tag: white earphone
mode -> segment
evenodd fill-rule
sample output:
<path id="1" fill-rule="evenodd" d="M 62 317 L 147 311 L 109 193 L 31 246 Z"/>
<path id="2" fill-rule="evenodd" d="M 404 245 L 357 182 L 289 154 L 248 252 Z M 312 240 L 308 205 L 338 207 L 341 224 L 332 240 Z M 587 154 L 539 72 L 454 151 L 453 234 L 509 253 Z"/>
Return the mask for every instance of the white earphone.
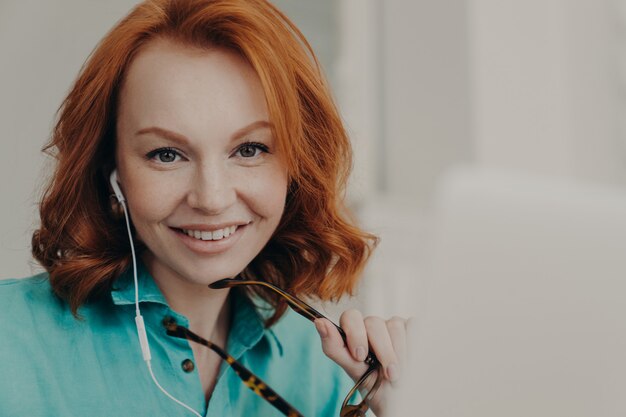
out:
<path id="1" fill-rule="evenodd" d="M 158 388 L 168 397 L 197 416 L 201 417 L 201 415 L 186 404 L 174 397 L 161 386 L 154 375 L 151 365 L 151 355 L 143 316 L 141 314 L 139 306 L 139 301 L 138 282 L 136 257 L 128 213 L 126 205 L 126 200 L 121 188 L 117 170 L 115 168 L 110 175 L 109 180 L 116 198 L 121 205 L 123 209 L 126 224 L 131 250 L 133 266 L 133 273 L 135 293 L 135 304 L 136 312 L 135 321 L 143 358 L 147 366 L 152 379 Z"/>
<path id="2" fill-rule="evenodd" d="M 110 175 L 109 180 L 110 180 L 110 184 L 113 189 L 114 192 L 117 200 L 121 203 L 126 200 L 125 199 L 125 198 L 122 191 L 121 190 L 118 176 L 117 169 L 114 169 Z"/>

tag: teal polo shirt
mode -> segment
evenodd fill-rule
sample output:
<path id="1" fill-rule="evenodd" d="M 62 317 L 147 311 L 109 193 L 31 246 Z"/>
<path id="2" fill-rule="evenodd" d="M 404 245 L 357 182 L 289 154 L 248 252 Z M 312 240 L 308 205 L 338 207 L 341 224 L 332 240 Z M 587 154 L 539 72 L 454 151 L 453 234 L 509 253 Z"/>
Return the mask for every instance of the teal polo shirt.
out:
<path id="1" fill-rule="evenodd" d="M 166 397 L 153 383 L 142 357 L 134 321 L 134 291 L 132 273 L 125 273 L 116 282 L 110 296 L 83 306 L 79 311 L 80 321 L 73 317 L 67 305 L 53 294 L 46 273 L 29 278 L 0 281 L 0 416 L 111 416 L 193 416 L 190 412 Z M 270 329 L 265 329 L 261 316 L 247 298 L 233 294 L 232 324 L 227 345 L 228 352 L 263 380 L 307 417 L 337 417 L 343 399 L 353 384 L 343 370 L 323 354 L 319 338 L 312 323 L 290 311 Z M 146 269 L 142 266 L 138 269 L 140 306 L 145 321 L 152 357 L 152 366 L 159 383 L 169 392 L 204 416 L 216 417 L 239 416 L 278 416 L 282 414 L 246 387 L 230 367 L 223 363 L 211 400 L 206 403 L 192 351 L 188 341 L 166 335 L 162 322 L 165 316 L 175 317 L 179 324 L 188 326 L 188 319 L 170 308 L 161 292 Z"/>

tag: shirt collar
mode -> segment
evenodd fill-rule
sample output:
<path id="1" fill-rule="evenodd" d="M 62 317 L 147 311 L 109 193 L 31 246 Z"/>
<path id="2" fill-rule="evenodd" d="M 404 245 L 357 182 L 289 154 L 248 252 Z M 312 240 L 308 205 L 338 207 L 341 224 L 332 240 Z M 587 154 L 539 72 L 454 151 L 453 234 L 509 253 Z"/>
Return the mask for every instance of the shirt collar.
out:
<path id="1" fill-rule="evenodd" d="M 139 302 L 150 302 L 168 305 L 163 295 L 145 266 L 139 259 L 137 265 L 137 274 L 139 294 Z M 114 304 L 119 305 L 135 304 L 135 294 L 133 270 L 131 265 L 115 282 L 111 293 Z"/>
<path id="2" fill-rule="evenodd" d="M 256 298 L 251 299 L 241 291 L 234 290 L 232 294 L 232 309 L 233 313 L 232 320 L 233 325 L 230 331 L 228 350 L 232 356 L 238 359 L 242 353 L 254 346 L 264 337 L 269 344 L 274 346 L 273 348 L 279 356 L 283 357 L 283 346 L 273 329 L 271 328 L 266 329 L 264 325 L 266 318 L 259 310 L 265 311 L 268 310 L 268 305 L 264 300 Z"/>
<path id="3" fill-rule="evenodd" d="M 238 291 L 232 291 L 231 295 L 232 321 L 229 338 L 228 349 L 229 353 L 237 360 L 244 352 L 257 344 L 265 334 L 265 330 L 261 316 L 253 304 L 252 301 Z"/>
<path id="4" fill-rule="evenodd" d="M 250 299 L 241 292 L 232 291 L 232 326 L 230 330 L 228 352 L 237 359 L 247 350 L 253 347 L 265 336 L 273 342 L 279 355 L 283 356 L 283 347 L 275 332 L 271 329 L 264 329 L 264 318 Z M 161 304 L 169 307 L 168 303 L 149 272 L 141 260 L 137 261 L 137 273 L 140 303 L 144 302 Z M 135 292 L 132 265 L 114 283 L 111 295 L 115 305 L 131 305 L 135 303 Z"/>

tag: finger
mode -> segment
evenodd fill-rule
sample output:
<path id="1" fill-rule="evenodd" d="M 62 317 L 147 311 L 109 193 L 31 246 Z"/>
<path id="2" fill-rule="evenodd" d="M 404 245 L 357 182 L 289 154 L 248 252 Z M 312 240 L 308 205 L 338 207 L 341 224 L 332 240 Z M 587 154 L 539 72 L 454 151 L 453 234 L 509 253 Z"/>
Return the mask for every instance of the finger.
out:
<path id="1" fill-rule="evenodd" d="M 398 364 L 398 359 L 391 340 L 386 324 L 385 320 L 378 317 L 367 317 L 365 320 L 365 325 L 367 332 L 368 338 L 371 348 L 375 353 L 382 366 L 384 372 L 385 378 L 393 382 L 399 377 Z"/>
<path id="2" fill-rule="evenodd" d="M 367 369 L 367 365 L 354 359 L 349 351 L 337 329 L 331 322 L 326 319 L 315 319 L 315 325 L 320 335 L 324 354 L 341 366 L 351 378 L 357 380 Z"/>
<path id="3" fill-rule="evenodd" d="M 385 322 L 392 344 L 394 350 L 399 361 L 399 369 L 406 365 L 406 358 L 408 346 L 407 345 L 407 337 L 406 320 L 397 316 L 395 316 Z"/>
<path id="4" fill-rule="evenodd" d="M 357 361 L 363 361 L 366 359 L 368 352 L 368 341 L 367 334 L 362 314 L 357 309 L 350 309 L 343 313 L 340 318 L 340 325 L 346 334 L 348 348 L 353 358 Z"/>

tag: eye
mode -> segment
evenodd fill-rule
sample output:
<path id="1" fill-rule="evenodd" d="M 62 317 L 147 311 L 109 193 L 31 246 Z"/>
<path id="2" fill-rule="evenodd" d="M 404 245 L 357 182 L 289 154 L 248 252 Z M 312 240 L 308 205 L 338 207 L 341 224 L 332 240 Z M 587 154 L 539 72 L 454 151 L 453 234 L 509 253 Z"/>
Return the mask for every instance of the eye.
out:
<path id="1" fill-rule="evenodd" d="M 148 159 L 154 159 L 161 163 L 171 163 L 176 161 L 181 156 L 179 152 L 172 148 L 160 148 L 152 151 L 147 154 Z"/>
<path id="2" fill-rule="evenodd" d="M 261 153 L 266 153 L 270 151 L 267 146 L 263 144 L 254 142 L 248 142 L 240 145 L 236 150 L 235 154 L 244 158 L 252 158 L 257 156 Z"/>

